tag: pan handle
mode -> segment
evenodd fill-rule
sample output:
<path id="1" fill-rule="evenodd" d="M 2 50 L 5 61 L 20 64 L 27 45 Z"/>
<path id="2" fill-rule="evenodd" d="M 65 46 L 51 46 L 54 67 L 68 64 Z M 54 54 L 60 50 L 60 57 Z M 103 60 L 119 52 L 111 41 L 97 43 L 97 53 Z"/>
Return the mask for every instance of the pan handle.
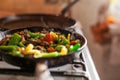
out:
<path id="1" fill-rule="evenodd" d="M 67 30 L 71 32 L 76 32 L 76 26 L 77 25 L 65 28 L 65 30 Z"/>
<path id="2" fill-rule="evenodd" d="M 72 0 L 74 1 L 70 3 L 62 10 L 60 15 L 63 15 L 64 16 L 67 11 L 75 4 L 80 0 Z"/>
<path id="3" fill-rule="evenodd" d="M 36 79 L 34 80 L 54 80 L 50 73 L 50 71 L 48 69 L 47 65 L 45 61 L 41 62 L 37 62 L 36 64 L 35 73 L 35 77 Z"/>

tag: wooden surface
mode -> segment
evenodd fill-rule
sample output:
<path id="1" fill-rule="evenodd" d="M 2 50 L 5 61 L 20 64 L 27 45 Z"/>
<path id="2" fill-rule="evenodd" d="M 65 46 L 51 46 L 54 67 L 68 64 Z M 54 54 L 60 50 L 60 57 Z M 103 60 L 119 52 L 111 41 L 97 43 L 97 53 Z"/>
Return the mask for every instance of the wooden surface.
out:
<path id="1" fill-rule="evenodd" d="M 61 0 L 57 1 L 57 3 L 52 4 L 54 3 L 47 3 L 46 0 L 0 0 L 0 11 L 8 11 L 17 13 L 21 14 L 19 13 L 42 13 L 55 14 L 59 14 L 62 9 L 66 6 L 67 2 L 67 0 Z"/>
<path id="2" fill-rule="evenodd" d="M 0 11 L 0 18 L 5 17 L 10 15 L 14 15 L 15 13 L 14 12 L 4 11 Z"/>

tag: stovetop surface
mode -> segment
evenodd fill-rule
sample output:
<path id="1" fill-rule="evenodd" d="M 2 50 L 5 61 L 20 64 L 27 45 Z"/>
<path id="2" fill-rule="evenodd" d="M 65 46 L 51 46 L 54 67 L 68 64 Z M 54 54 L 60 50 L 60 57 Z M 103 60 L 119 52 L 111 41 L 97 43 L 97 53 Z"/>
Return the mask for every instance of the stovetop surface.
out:
<path id="1" fill-rule="evenodd" d="M 86 66 L 82 58 L 83 57 L 82 54 L 84 53 L 78 53 L 72 63 L 71 63 L 58 67 L 51 68 L 49 69 L 51 73 L 55 80 L 60 80 L 58 79 L 67 80 L 74 80 L 72 79 L 78 80 L 76 79 L 81 80 L 87 80 L 89 79 L 88 72 L 86 70 Z M 33 73 L 26 70 L 23 70 L 18 67 L 13 66 L 2 61 L 0 63 L 1 64 L 0 67 L 0 75 L 1 73 L 0 77 L 4 79 L 0 79 L 3 80 L 19 80 L 19 78 L 23 80 L 23 78 L 26 80 L 31 80 L 35 79 L 33 77 L 34 74 Z"/>

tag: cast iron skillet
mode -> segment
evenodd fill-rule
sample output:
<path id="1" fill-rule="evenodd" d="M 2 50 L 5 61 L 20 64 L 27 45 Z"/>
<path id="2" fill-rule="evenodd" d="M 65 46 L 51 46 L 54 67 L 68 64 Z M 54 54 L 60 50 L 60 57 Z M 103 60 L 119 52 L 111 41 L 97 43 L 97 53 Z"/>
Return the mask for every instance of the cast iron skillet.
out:
<path id="1" fill-rule="evenodd" d="M 76 23 L 76 21 L 74 19 L 70 18 L 64 16 L 67 11 L 67 9 L 68 11 L 70 7 L 71 8 L 74 4 L 78 2 L 80 0 L 72 0 L 74 1 L 69 4 L 68 5 L 68 6 L 63 9 L 59 15 L 42 14 L 20 14 L 8 16 L 0 19 L 0 27 L 10 29 L 17 28 L 15 27 L 19 28 L 29 26 L 50 26 L 59 28 L 74 27 L 75 27 Z"/>
<path id="2" fill-rule="evenodd" d="M 75 33 L 71 34 L 73 33 L 67 30 L 56 28 L 51 28 L 53 27 L 49 28 L 38 26 L 34 27 L 36 26 L 33 27 L 21 28 L 17 29 L 13 29 L 5 31 L 0 33 L 0 40 L 4 38 L 7 34 L 12 34 L 18 31 L 20 31 L 26 29 L 31 30 L 29 31 L 36 32 L 41 31 L 45 29 L 49 31 L 52 31 L 50 30 L 60 32 L 67 36 L 68 34 L 69 33 L 74 36 L 75 39 L 80 39 L 81 45 L 81 47 L 78 51 L 74 52 L 71 54 L 68 53 L 68 55 L 62 56 L 51 58 L 40 58 L 36 59 L 38 58 L 33 58 L 21 57 L 13 56 L 9 54 L 6 52 L 1 51 L 0 55 L 2 55 L 2 60 L 5 61 L 10 64 L 20 67 L 24 69 L 34 69 L 36 64 L 37 63 L 41 62 L 45 62 L 49 68 L 51 67 L 55 67 L 63 65 L 69 63 L 73 60 L 75 54 L 78 54 L 76 53 L 82 51 L 83 48 L 84 50 L 85 45 L 86 47 L 87 42 L 85 37 L 79 34 L 74 32 Z"/>

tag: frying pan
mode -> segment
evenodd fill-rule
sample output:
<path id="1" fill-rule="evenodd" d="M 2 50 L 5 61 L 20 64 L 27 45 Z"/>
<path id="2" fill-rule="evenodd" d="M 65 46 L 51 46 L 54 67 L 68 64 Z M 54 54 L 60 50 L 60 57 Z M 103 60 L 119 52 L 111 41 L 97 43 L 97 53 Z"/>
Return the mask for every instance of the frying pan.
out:
<path id="1" fill-rule="evenodd" d="M 45 62 L 45 63 L 49 68 L 51 67 L 55 67 L 63 65 L 71 62 L 74 58 L 75 54 L 76 54 L 84 49 L 85 45 L 86 47 L 87 42 L 85 37 L 75 32 L 74 33 L 64 29 L 54 28 L 51 27 L 47 28 L 49 27 L 34 26 L 35 27 L 30 27 L 22 28 L 7 30 L 3 32 L 0 33 L 0 40 L 4 38 L 7 34 L 12 34 L 16 32 L 21 31 L 25 29 L 29 30 L 33 32 L 36 32 L 41 31 L 45 29 L 46 30 L 51 31 L 51 30 L 56 32 L 60 32 L 64 34 L 66 37 L 69 33 L 73 36 L 74 36 L 75 39 L 79 39 L 81 44 L 81 48 L 77 51 L 70 54 L 68 52 L 68 55 L 55 57 L 51 58 L 35 58 L 21 57 L 13 56 L 9 54 L 6 52 L 1 51 L 1 53 L 0 53 L 2 56 L 2 60 L 7 62 L 8 63 L 13 65 L 18 66 L 23 69 L 28 69 L 32 70 L 35 69 L 36 62 L 37 63 Z"/>
<path id="2" fill-rule="evenodd" d="M 70 8 L 71 7 L 80 0 L 74 0 L 69 4 L 68 5 L 68 6 L 63 9 L 59 15 L 41 14 L 20 14 L 8 16 L 0 19 L 0 27 L 8 29 L 12 29 L 17 27 L 18 28 L 29 26 L 50 26 L 59 28 L 63 28 L 63 29 L 67 27 L 75 27 L 76 25 L 76 21 L 74 19 L 70 18 L 64 16 L 65 14 Z"/>
<path id="3" fill-rule="evenodd" d="M 68 9 L 70 9 L 70 7 L 71 7 L 80 0 L 73 0 L 73 2 L 72 2 L 66 7 L 61 11 L 60 15 L 56 15 L 42 14 L 25 14 L 13 15 L 2 18 L 0 18 L 0 31 L 3 31 L 8 29 L 19 28 L 23 28 L 27 26 L 46 26 L 50 27 L 50 26 L 58 28 L 66 29 L 66 28 L 68 29 L 75 28 L 77 24 L 75 20 L 71 18 L 66 17 L 64 16 Z M 1 56 L 0 58 L 1 60 Z"/>

